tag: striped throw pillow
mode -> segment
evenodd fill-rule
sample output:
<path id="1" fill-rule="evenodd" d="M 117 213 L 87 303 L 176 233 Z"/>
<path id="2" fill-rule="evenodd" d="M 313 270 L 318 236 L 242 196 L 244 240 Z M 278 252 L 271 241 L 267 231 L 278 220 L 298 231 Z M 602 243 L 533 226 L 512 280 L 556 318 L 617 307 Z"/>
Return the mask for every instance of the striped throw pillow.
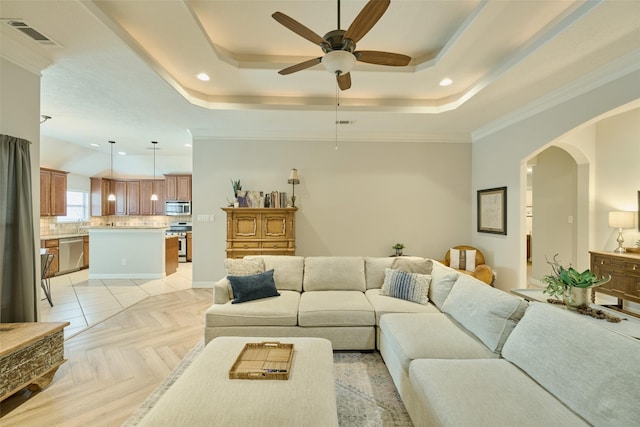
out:
<path id="1" fill-rule="evenodd" d="M 429 302 L 428 295 L 429 286 L 431 281 L 431 276 L 416 273 L 412 273 L 386 268 L 384 281 L 381 290 L 381 294 L 414 302 L 425 305 Z"/>
<path id="2" fill-rule="evenodd" d="M 460 250 L 451 248 L 450 251 L 450 267 L 456 269 L 469 271 L 474 272 L 476 267 L 475 262 L 476 254 L 476 250 Z"/>

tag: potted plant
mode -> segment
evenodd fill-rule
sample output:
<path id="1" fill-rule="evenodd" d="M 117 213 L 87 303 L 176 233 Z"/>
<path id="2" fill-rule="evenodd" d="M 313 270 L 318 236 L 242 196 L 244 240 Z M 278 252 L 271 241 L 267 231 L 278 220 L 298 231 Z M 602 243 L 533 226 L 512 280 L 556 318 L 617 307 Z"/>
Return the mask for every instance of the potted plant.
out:
<path id="1" fill-rule="evenodd" d="M 405 247 L 406 246 L 402 243 L 397 243 L 391 247 L 394 249 L 395 249 L 395 255 L 398 256 L 402 256 L 402 251 Z"/>
<path id="2" fill-rule="evenodd" d="M 562 300 L 567 307 L 571 309 L 575 309 L 589 305 L 589 289 L 603 285 L 611 280 L 611 276 L 599 278 L 588 269 L 580 273 L 572 267 L 565 268 L 557 261 L 558 253 L 553 257 L 553 261 L 546 261 L 552 266 L 552 274 L 544 276 L 541 281 L 548 286 L 543 292 L 557 298 Z"/>
<path id="3" fill-rule="evenodd" d="M 234 194 L 234 197 L 237 197 L 238 193 L 242 188 L 242 186 L 239 179 L 237 180 L 235 180 L 231 179 L 232 186 Z"/>

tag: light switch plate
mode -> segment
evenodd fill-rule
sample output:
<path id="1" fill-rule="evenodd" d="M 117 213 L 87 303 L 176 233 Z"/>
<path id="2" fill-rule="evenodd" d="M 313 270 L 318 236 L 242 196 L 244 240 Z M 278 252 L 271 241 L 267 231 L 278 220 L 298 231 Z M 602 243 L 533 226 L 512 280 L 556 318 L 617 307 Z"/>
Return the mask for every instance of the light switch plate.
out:
<path id="1" fill-rule="evenodd" d="M 197 220 L 200 222 L 208 222 L 209 220 L 209 215 L 205 214 L 198 214 L 197 216 Z"/>

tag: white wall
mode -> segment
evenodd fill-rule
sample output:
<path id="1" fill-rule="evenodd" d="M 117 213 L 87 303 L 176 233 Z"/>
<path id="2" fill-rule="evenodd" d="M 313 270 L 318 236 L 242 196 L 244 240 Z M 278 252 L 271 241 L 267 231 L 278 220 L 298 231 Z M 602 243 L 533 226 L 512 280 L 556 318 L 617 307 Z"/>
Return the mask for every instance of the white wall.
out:
<path id="1" fill-rule="evenodd" d="M 478 189 L 508 186 L 508 199 L 507 212 L 508 236 L 490 235 L 476 232 L 476 206 L 473 202 L 472 244 L 486 249 L 486 256 L 489 264 L 493 265 L 497 272 L 496 286 L 503 289 L 526 287 L 525 243 L 526 225 L 523 212 L 526 201 L 526 159 L 567 132 L 607 112 L 640 98 L 640 69 L 626 74 L 618 75 L 610 81 L 599 86 L 594 85 L 583 88 L 583 92 L 573 97 L 565 96 L 551 100 L 554 104 L 539 112 L 533 112 L 521 120 L 475 139 L 472 150 L 472 190 L 471 199 L 475 201 L 475 193 Z"/>
<path id="2" fill-rule="evenodd" d="M 240 179 L 244 190 L 292 192 L 287 180 L 291 168 L 298 168 L 301 182 L 296 188 L 297 205 L 296 254 L 304 256 L 386 256 L 392 253 L 391 245 L 401 241 L 407 246 L 404 253 L 441 259 L 450 246 L 469 243 L 470 237 L 468 225 L 471 221 L 470 190 L 471 144 L 395 142 L 342 142 L 337 152 L 332 142 L 289 141 L 277 142 L 255 141 L 218 141 L 201 139 L 194 141 L 193 150 L 194 249 L 193 272 L 194 286 L 207 286 L 225 275 L 224 267 L 226 230 L 224 213 L 220 210 L 232 196 L 231 178 Z M 198 215 L 214 215 L 215 222 L 198 221 Z"/>
<path id="3" fill-rule="evenodd" d="M 638 211 L 638 191 L 640 191 L 640 109 L 636 109 L 604 120 L 597 124 L 596 175 L 596 182 L 597 202 L 595 206 L 594 224 L 595 236 L 592 249 L 597 250 L 614 250 L 617 246 L 617 230 L 608 228 L 608 211 Z M 623 235 L 625 239 L 624 246 L 632 246 L 640 237 L 638 230 L 636 217 L 636 229 L 623 230 Z"/>

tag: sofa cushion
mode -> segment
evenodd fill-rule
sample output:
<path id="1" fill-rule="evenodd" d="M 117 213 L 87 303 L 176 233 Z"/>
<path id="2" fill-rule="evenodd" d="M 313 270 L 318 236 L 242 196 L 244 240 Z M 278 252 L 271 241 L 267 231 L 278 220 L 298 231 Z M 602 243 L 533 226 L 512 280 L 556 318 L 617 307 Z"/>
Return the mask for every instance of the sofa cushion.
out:
<path id="1" fill-rule="evenodd" d="M 384 314 L 391 313 L 441 313 L 434 305 L 430 304 L 424 305 L 402 299 L 381 295 L 381 289 L 368 289 L 365 294 L 375 313 L 376 319 L 376 324 L 379 325 L 380 319 Z"/>
<path id="2" fill-rule="evenodd" d="M 382 295 L 388 296 L 418 303 L 423 305 L 429 303 L 428 292 L 431 276 L 426 274 L 410 273 L 404 271 L 389 269 L 385 269 L 385 278 L 381 292 Z"/>
<path id="3" fill-rule="evenodd" d="M 364 269 L 364 259 L 361 257 L 306 257 L 304 263 L 304 267 L 303 288 L 305 292 L 312 291 L 344 290 L 357 291 L 363 293 L 366 289 Z"/>
<path id="4" fill-rule="evenodd" d="M 280 296 L 276 298 L 268 298 L 250 301 L 242 304 L 232 304 L 230 301 L 224 304 L 214 304 L 209 308 L 205 314 L 205 324 L 210 327 L 229 326 L 293 326 L 297 325 L 300 295 L 297 291 L 280 291 Z"/>
<path id="5" fill-rule="evenodd" d="M 466 426 L 483 427 L 506 426 L 584 426 L 589 424 L 568 409 L 559 401 L 511 363 L 500 359 L 470 360 L 430 360 L 423 359 L 410 362 L 409 377 L 417 402 L 417 417 L 423 425 L 436 426 Z M 573 393 L 582 394 L 582 389 L 575 389 Z"/>
<path id="6" fill-rule="evenodd" d="M 461 274 L 449 294 L 442 307 L 443 312 L 449 314 L 464 327 L 473 333 L 493 351 L 499 353 L 502 349 L 504 343 L 516 324 L 522 317 L 527 307 L 527 303 L 520 299 L 495 288 L 489 287 L 482 282 L 468 275 Z"/>
<path id="7" fill-rule="evenodd" d="M 375 325 L 375 317 L 373 309 L 363 292 L 356 291 L 314 291 L 301 293 L 299 309 L 299 326 L 371 326 Z"/>
<path id="8" fill-rule="evenodd" d="M 448 267 L 439 262 L 432 260 L 432 270 L 431 274 L 432 278 L 430 283 L 429 296 L 430 301 L 437 307 L 441 309 L 454 284 L 460 275 L 460 273 L 455 270 Z"/>
<path id="9" fill-rule="evenodd" d="M 466 270 L 467 271 L 474 272 L 476 267 L 475 262 L 476 254 L 476 250 L 460 250 L 452 248 L 450 250 L 450 261 L 449 266 L 454 269 Z"/>
<path id="10" fill-rule="evenodd" d="M 235 304 L 270 297 L 280 296 L 276 288 L 273 277 L 274 270 L 270 270 L 265 272 L 254 275 L 244 276 L 227 276 L 233 291 L 234 298 L 231 303 Z"/>
<path id="11" fill-rule="evenodd" d="M 386 268 L 390 268 L 396 258 L 390 257 L 364 257 L 365 267 L 366 289 L 379 289 L 382 287 Z"/>
<path id="12" fill-rule="evenodd" d="M 570 408 L 594 425 L 623 426 L 636 425 L 640 419 L 640 406 L 638 402 L 638 389 L 640 382 L 640 341 L 631 338 L 606 329 L 604 321 L 585 317 L 570 311 L 544 303 L 532 303 L 506 342 L 503 351 L 503 356 L 516 365 Z"/>
<path id="13" fill-rule="evenodd" d="M 408 313 L 398 313 L 396 314 L 385 314 L 380 320 L 380 331 L 383 339 L 397 357 L 404 371 L 408 372 L 409 364 L 412 360 L 424 358 L 429 359 L 466 359 L 497 358 L 498 356 L 485 346 L 480 340 L 460 326 L 447 315 L 442 313 L 422 313 L 418 314 Z"/>
<path id="14" fill-rule="evenodd" d="M 416 273 L 426 275 L 430 275 L 432 271 L 432 260 L 423 258 L 415 257 L 395 257 L 390 269 L 398 270 L 410 273 Z"/>
<path id="15" fill-rule="evenodd" d="M 260 256 L 246 256 L 244 260 L 261 260 L 264 264 L 265 270 L 274 269 L 274 280 L 278 290 L 289 290 L 302 292 L 302 287 L 304 263 L 304 257 L 298 256 L 285 256 L 264 255 Z"/>

